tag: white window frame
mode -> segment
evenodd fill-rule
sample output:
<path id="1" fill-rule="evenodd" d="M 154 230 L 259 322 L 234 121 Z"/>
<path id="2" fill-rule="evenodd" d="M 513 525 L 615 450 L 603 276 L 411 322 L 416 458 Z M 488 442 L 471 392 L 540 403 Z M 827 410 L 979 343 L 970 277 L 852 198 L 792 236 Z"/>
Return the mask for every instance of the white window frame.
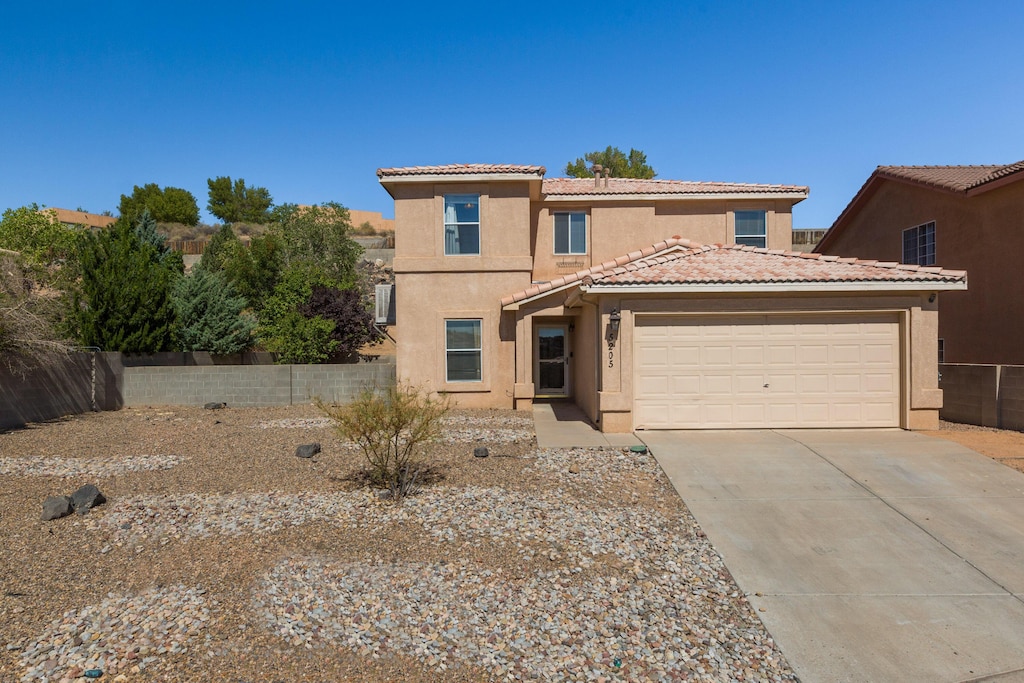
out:
<path id="1" fill-rule="evenodd" d="M 935 220 L 902 230 L 902 263 L 911 265 L 934 266 L 936 261 L 936 231 Z M 914 242 L 914 246 L 908 251 L 908 240 Z"/>
<path id="2" fill-rule="evenodd" d="M 454 193 L 444 195 L 444 232 L 443 239 L 445 256 L 480 256 L 482 247 L 482 235 L 480 218 L 481 200 L 480 193 Z M 477 248 L 476 252 L 449 251 L 449 243 L 448 234 L 450 225 L 453 229 L 455 234 L 453 243 L 457 244 L 463 226 L 475 226 L 477 235 Z M 457 213 L 454 217 L 455 221 L 450 222 L 448 209 L 450 200 L 453 205 L 457 203 L 467 201 L 471 196 L 475 200 L 477 208 L 477 221 L 458 221 Z"/>
<path id="3" fill-rule="evenodd" d="M 767 210 L 761 209 L 738 209 L 733 211 L 733 239 L 734 243 L 763 248 L 767 248 L 768 244 L 768 214 Z M 737 229 L 738 219 L 741 214 L 760 214 L 762 218 L 763 230 L 762 234 L 752 235 L 741 235 L 737 234 Z M 739 240 L 761 240 L 762 244 L 747 244 Z"/>
<path id="4" fill-rule="evenodd" d="M 446 318 L 444 322 L 445 370 L 445 382 L 454 384 L 473 383 L 478 383 L 483 382 L 483 356 L 482 352 L 483 332 L 483 320 L 479 318 Z M 471 322 L 476 323 L 478 330 L 478 336 L 480 340 L 480 347 L 454 348 L 449 348 L 448 331 L 449 323 L 464 323 Z M 479 375 L 476 379 L 452 379 L 450 375 L 449 363 L 449 359 L 452 353 L 461 354 L 466 354 L 475 353 L 478 359 Z"/>
<path id="5" fill-rule="evenodd" d="M 588 238 L 587 231 L 587 215 L 585 211 L 568 211 L 566 212 L 556 212 L 552 214 L 553 228 L 552 236 L 553 240 L 552 248 L 554 255 L 584 255 L 588 253 L 587 248 Z M 566 226 L 567 234 L 568 251 L 558 251 L 557 247 L 558 241 L 557 233 L 558 231 L 558 219 L 561 215 L 567 217 L 567 222 Z M 582 249 L 578 250 L 574 249 L 572 225 L 573 221 L 573 217 L 582 217 L 583 221 L 583 240 Z"/>

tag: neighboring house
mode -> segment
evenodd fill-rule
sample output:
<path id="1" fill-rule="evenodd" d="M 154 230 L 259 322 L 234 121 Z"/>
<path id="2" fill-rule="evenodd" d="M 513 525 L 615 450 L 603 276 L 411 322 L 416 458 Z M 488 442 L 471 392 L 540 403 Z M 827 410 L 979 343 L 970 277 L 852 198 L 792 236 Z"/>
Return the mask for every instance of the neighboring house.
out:
<path id="1" fill-rule="evenodd" d="M 930 266 L 939 263 L 947 267 L 967 270 L 971 276 L 971 290 L 942 295 L 938 342 L 940 363 L 1024 364 L 1024 280 L 1020 272 L 1019 255 L 1024 252 L 1024 161 L 1009 165 L 971 166 L 878 166 L 814 250 L 819 252 Z"/>
<path id="2" fill-rule="evenodd" d="M 392 233 L 394 230 L 394 219 L 388 219 L 384 218 L 381 212 L 374 212 L 361 210 L 349 209 L 350 219 L 352 226 L 357 228 L 365 223 L 369 223 L 377 233 Z"/>
<path id="3" fill-rule="evenodd" d="M 824 236 L 827 229 L 811 228 L 794 228 L 792 236 L 793 250 L 803 252 L 811 252 Z"/>
<path id="4" fill-rule="evenodd" d="M 114 217 L 94 214 L 82 211 L 56 208 L 48 208 L 43 211 L 52 211 L 56 213 L 57 221 L 69 227 L 86 227 L 92 229 L 98 229 L 107 228 L 118 220 Z"/>
<path id="5" fill-rule="evenodd" d="M 966 274 L 790 252 L 792 206 L 807 197 L 807 187 L 607 178 L 545 179 L 543 166 L 473 164 L 378 169 L 379 180 L 395 200 L 397 362 L 399 379 L 450 394 L 463 407 L 527 408 L 538 398 L 572 398 L 603 431 L 622 432 L 645 428 L 724 428 L 890 426 L 934 428 L 942 398 L 937 385 L 935 291 L 966 288 Z"/>

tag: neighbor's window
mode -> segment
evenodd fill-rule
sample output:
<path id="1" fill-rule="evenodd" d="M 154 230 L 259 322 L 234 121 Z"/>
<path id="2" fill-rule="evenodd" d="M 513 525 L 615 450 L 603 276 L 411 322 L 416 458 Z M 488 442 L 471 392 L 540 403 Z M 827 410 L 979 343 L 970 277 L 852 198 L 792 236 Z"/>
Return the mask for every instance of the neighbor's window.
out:
<path id="1" fill-rule="evenodd" d="M 445 244 L 445 255 L 480 255 L 480 215 L 479 211 L 480 199 L 479 194 L 456 194 L 444 196 Z"/>
<path id="2" fill-rule="evenodd" d="M 586 254 L 586 214 L 582 212 L 575 212 L 571 213 L 554 213 L 554 254 L 558 255 L 579 254 Z"/>
<path id="3" fill-rule="evenodd" d="M 767 247 L 767 228 L 766 211 L 734 211 L 734 236 L 736 244 L 758 247 Z"/>
<path id="4" fill-rule="evenodd" d="M 446 382 L 478 382 L 482 380 L 482 364 L 481 331 L 482 321 L 478 319 L 445 320 L 446 348 Z"/>
<path id="5" fill-rule="evenodd" d="M 903 255 L 902 262 L 906 264 L 912 264 L 928 266 L 935 265 L 935 222 L 933 221 L 903 231 Z"/>

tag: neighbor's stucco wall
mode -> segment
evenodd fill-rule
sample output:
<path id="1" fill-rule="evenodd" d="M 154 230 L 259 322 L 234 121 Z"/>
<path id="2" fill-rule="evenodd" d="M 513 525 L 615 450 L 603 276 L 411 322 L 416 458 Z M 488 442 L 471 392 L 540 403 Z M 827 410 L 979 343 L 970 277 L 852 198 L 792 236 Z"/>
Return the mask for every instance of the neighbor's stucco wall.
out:
<path id="1" fill-rule="evenodd" d="M 902 260 L 902 230 L 932 221 L 936 222 L 936 262 L 940 267 L 968 271 L 968 290 L 940 293 L 939 337 L 944 340 L 946 363 L 1024 364 L 1024 279 L 1019 276 L 1018 254 L 1024 252 L 1024 182 L 1018 182 L 969 197 L 895 181 L 883 181 L 855 212 L 846 218 L 824 251 L 834 255 L 891 261 Z"/>

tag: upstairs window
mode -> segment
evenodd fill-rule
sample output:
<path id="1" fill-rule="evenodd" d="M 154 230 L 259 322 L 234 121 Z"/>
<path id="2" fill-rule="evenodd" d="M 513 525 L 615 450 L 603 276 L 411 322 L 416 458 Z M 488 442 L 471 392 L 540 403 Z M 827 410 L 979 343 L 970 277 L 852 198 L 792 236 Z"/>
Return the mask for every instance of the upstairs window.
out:
<path id="1" fill-rule="evenodd" d="M 767 247 L 767 228 L 766 211 L 734 211 L 734 237 L 736 244 L 757 247 Z"/>
<path id="2" fill-rule="evenodd" d="M 444 255 L 480 255 L 480 214 L 479 210 L 480 198 L 479 194 L 455 194 L 444 196 L 444 218 L 445 222 L 444 247 Z"/>
<path id="3" fill-rule="evenodd" d="M 913 264 L 927 266 L 935 265 L 935 222 L 933 221 L 903 231 L 903 255 L 902 262 L 906 264 Z"/>
<path id="4" fill-rule="evenodd" d="M 571 213 L 554 213 L 554 254 L 559 255 L 587 254 L 586 237 L 586 214 L 582 212 L 575 212 Z"/>
<path id="5" fill-rule="evenodd" d="M 477 382 L 482 381 L 482 337 L 481 333 L 482 321 L 478 319 L 451 319 L 445 321 L 446 371 L 446 382 Z"/>

